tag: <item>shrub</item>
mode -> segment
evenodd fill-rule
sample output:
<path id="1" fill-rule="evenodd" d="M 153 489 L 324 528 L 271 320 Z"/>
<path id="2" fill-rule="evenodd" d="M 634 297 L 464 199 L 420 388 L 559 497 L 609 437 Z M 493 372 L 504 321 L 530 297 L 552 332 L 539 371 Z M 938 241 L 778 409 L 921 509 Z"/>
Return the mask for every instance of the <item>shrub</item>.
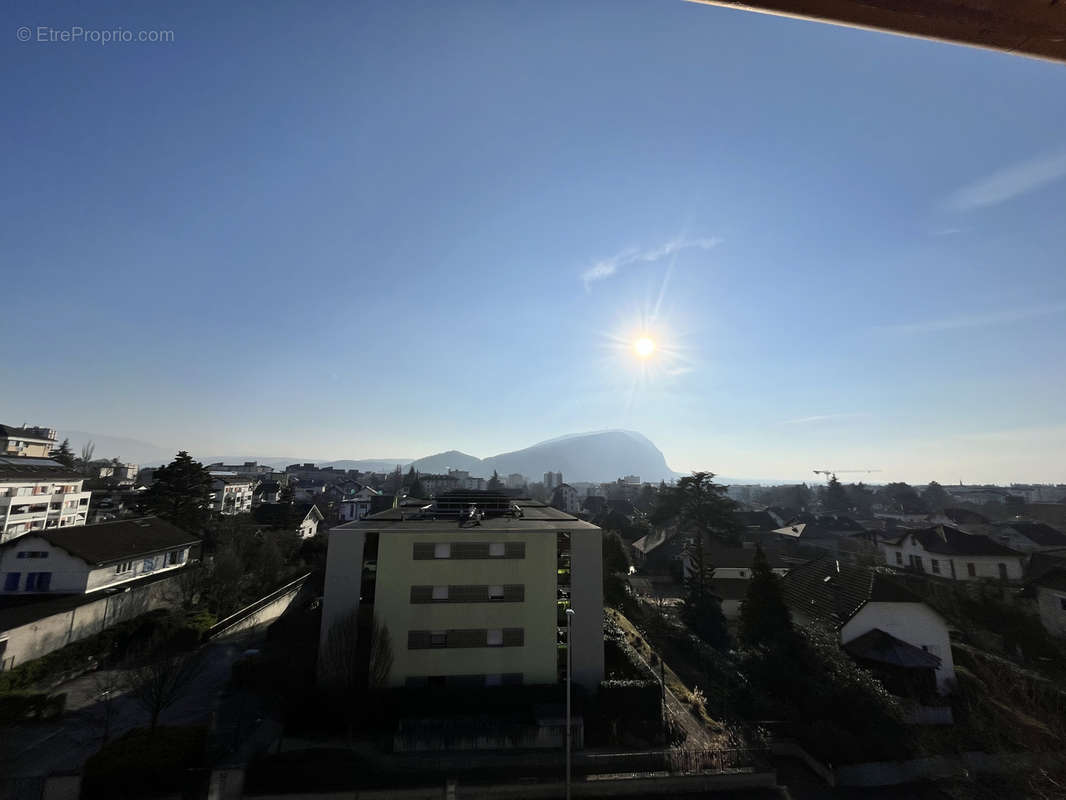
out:
<path id="1" fill-rule="evenodd" d="M 165 794 L 172 794 L 189 790 L 189 769 L 204 766 L 206 729 L 203 725 L 180 727 L 158 727 L 153 731 L 142 728 L 132 730 L 106 745 L 85 763 L 82 782 L 82 797 L 91 800 L 95 798 L 142 798 Z"/>

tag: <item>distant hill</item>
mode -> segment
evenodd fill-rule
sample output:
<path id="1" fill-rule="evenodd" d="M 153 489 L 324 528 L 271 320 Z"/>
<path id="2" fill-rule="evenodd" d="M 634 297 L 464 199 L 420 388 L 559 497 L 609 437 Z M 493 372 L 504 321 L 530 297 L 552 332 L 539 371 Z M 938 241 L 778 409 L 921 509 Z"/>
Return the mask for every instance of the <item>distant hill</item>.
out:
<path id="1" fill-rule="evenodd" d="M 565 481 L 607 482 L 629 474 L 637 475 L 644 481 L 672 480 L 680 475 L 669 467 L 662 452 L 647 438 L 636 432 L 620 430 L 603 431 L 570 435 L 542 442 L 521 450 L 501 454 L 482 461 L 481 475 L 490 475 L 494 469 L 503 475 L 515 472 L 525 475 L 532 480 L 540 480 L 546 471 L 561 471 Z"/>
<path id="2" fill-rule="evenodd" d="M 312 457 L 285 457 L 244 455 L 204 456 L 194 451 L 190 455 L 205 464 L 219 461 L 229 464 L 251 461 L 281 469 L 293 463 L 315 463 L 321 466 L 377 472 L 390 472 L 398 465 L 406 471 L 412 466 L 421 473 L 442 474 L 451 469 L 468 470 L 472 476 L 489 478 L 495 469 L 502 477 L 516 472 L 538 482 L 546 471 L 560 471 L 566 481 L 608 482 L 629 474 L 638 475 L 644 481 L 672 480 L 680 475 L 669 467 L 662 452 L 649 440 L 637 432 L 622 430 L 607 430 L 567 435 L 538 443 L 526 448 L 482 459 L 455 449 L 413 460 L 405 458 L 346 459 L 331 461 L 316 460 Z M 68 436 L 76 453 L 86 440 L 96 441 L 96 457 L 117 457 L 146 466 L 168 463 L 177 452 L 132 439 L 71 431 L 61 433 L 59 437 Z"/>
<path id="3" fill-rule="evenodd" d="M 475 476 L 491 477 L 491 468 L 487 475 L 483 475 L 484 469 L 482 459 L 456 450 L 451 450 L 415 460 L 411 464 L 419 473 L 430 474 L 446 474 L 449 469 L 466 470 Z"/>
<path id="4" fill-rule="evenodd" d="M 452 450 L 415 460 L 405 467 L 413 466 L 420 473 L 443 474 L 450 469 L 467 470 L 474 476 L 489 478 L 494 470 L 502 476 L 518 472 L 533 481 L 539 481 L 546 471 L 562 472 L 565 481 L 609 482 L 628 474 L 635 474 L 647 481 L 671 480 L 679 475 L 668 466 L 662 453 L 647 438 L 636 432 L 621 429 L 568 435 L 539 443 L 526 448 L 482 459 L 459 451 Z"/>

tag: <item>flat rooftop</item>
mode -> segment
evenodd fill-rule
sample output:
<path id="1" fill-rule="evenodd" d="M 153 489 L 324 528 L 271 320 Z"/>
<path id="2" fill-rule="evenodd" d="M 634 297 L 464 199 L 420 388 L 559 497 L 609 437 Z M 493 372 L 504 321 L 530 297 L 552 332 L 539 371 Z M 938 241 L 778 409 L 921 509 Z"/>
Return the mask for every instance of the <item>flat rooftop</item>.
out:
<path id="1" fill-rule="evenodd" d="M 507 498 L 506 512 L 496 508 L 485 508 L 483 516 L 477 522 L 456 511 L 455 496 L 449 498 L 441 497 L 435 503 L 427 501 L 422 507 L 408 505 L 388 509 L 363 519 L 336 526 L 330 530 L 419 531 L 439 531 L 451 529 L 473 532 L 520 532 L 536 530 L 582 529 L 599 530 L 598 526 L 538 501 L 521 498 Z M 482 502 L 491 498 L 481 496 Z M 464 499 L 471 496 L 464 493 Z"/>

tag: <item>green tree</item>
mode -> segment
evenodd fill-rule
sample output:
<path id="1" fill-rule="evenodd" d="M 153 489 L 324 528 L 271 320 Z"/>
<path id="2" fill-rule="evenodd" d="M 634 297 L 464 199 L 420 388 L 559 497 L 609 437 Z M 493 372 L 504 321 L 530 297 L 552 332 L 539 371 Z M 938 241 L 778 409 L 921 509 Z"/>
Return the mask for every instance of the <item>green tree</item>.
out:
<path id="1" fill-rule="evenodd" d="M 752 575 L 745 600 L 741 606 L 739 630 L 739 637 L 745 644 L 754 645 L 778 640 L 792 631 L 791 615 L 783 599 L 778 576 L 773 573 L 761 546 L 757 545 L 752 567 Z"/>
<path id="2" fill-rule="evenodd" d="M 953 501 L 951 496 L 937 481 L 931 481 L 921 495 L 922 499 L 930 511 L 942 511 L 952 505 Z"/>
<path id="3" fill-rule="evenodd" d="M 409 488 L 409 496 L 417 498 L 425 498 L 425 489 L 421 483 L 420 479 L 417 476 Z"/>
<path id="4" fill-rule="evenodd" d="M 496 470 L 494 470 L 493 474 L 487 484 L 487 488 L 490 490 L 499 490 L 503 488 L 503 483 L 500 479 Z"/>
<path id="5" fill-rule="evenodd" d="M 675 485 L 660 492 L 658 502 L 650 517 L 651 524 L 658 526 L 673 523 L 697 533 L 710 539 L 731 543 L 738 542 L 741 528 L 734 514 L 737 504 L 725 494 L 727 488 L 713 482 L 714 474 L 709 472 L 695 472 L 690 476 L 682 477 Z"/>
<path id="6" fill-rule="evenodd" d="M 61 464 L 68 469 L 72 469 L 75 467 L 76 459 L 75 455 L 70 446 L 69 438 L 65 438 L 59 447 L 51 451 L 50 457 Z"/>
<path id="7" fill-rule="evenodd" d="M 602 540 L 603 561 L 605 573 L 626 575 L 629 571 L 630 561 L 618 532 L 611 531 L 604 534 Z"/>
<path id="8" fill-rule="evenodd" d="M 906 514 L 920 514 L 928 512 L 928 508 L 922 497 L 909 485 L 903 482 L 893 482 L 883 487 L 880 493 L 881 499 L 891 510 Z"/>
<path id="9" fill-rule="evenodd" d="M 829 482 L 826 487 L 824 497 L 822 503 L 823 510 L 832 513 L 848 513 L 851 509 L 851 504 L 848 497 L 848 493 L 837 479 L 835 475 L 832 475 Z"/>
<path id="10" fill-rule="evenodd" d="M 873 514 L 872 506 L 874 498 L 873 492 L 861 482 L 845 487 L 848 495 L 849 502 L 854 512 L 861 518 L 871 518 Z"/>
<path id="11" fill-rule="evenodd" d="M 288 485 L 281 488 L 279 492 L 279 503 L 289 504 L 290 505 L 294 502 L 295 496 L 294 488 Z"/>
<path id="12" fill-rule="evenodd" d="M 704 534 L 697 534 L 694 541 L 686 550 L 687 559 L 686 574 L 683 581 L 684 587 L 684 597 L 680 615 L 683 622 L 700 638 L 714 648 L 723 649 L 729 645 L 729 637 L 727 625 L 718 596 L 714 594 L 712 582 L 715 570 L 705 555 Z"/>
<path id="13" fill-rule="evenodd" d="M 209 498 L 213 480 L 207 469 L 199 462 L 193 460 L 186 451 L 180 451 L 173 462 L 155 471 L 155 481 L 145 494 L 145 503 L 153 514 L 157 514 L 190 533 L 201 534 L 209 515 Z"/>

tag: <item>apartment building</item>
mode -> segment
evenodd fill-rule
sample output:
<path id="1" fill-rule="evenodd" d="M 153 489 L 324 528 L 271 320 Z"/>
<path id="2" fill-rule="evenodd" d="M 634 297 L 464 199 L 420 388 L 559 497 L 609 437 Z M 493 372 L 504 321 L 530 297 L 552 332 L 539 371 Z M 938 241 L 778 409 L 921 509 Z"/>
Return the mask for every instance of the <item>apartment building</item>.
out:
<path id="1" fill-rule="evenodd" d="M 87 524 L 91 492 L 83 490 L 83 477 L 67 469 L 57 462 L 46 458 L 0 456 L 0 543 L 32 532 Z"/>
<path id="2" fill-rule="evenodd" d="M 245 477 L 233 475 L 212 475 L 213 480 L 211 493 L 209 497 L 210 510 L 223 515 L 232 515 L 250 512 L 252 508 L 252 504 L 255 480 Z"/>
<path id="3" fill-rule="evenodd" d="M 21 456 L 35 458 L 47 458 L 56 445 L 56 433 L 55 429 L 32 426 L 17 427 L 5 425 L 0 425 L 0 456 Z"/>
<path id="4" fill-rule="evenodd" d="M 488 686 L 504 684 L 552 684 L 565 676 L 565 609 L 574 608 L 572 649 L 573 681 L 594 692 L 603 676 L 602 530 L 534 500 L 514 500 L 499 491 L 458 491 L 443 495 L 426 508 L 396 507 L 331 529 L 324 592 L 321 644 L 325 649 L 332 628 L 354 612 L 376 619 L 388 629 L 393 645 L 393 662 L 387 683 L 393 686 Z"/>

